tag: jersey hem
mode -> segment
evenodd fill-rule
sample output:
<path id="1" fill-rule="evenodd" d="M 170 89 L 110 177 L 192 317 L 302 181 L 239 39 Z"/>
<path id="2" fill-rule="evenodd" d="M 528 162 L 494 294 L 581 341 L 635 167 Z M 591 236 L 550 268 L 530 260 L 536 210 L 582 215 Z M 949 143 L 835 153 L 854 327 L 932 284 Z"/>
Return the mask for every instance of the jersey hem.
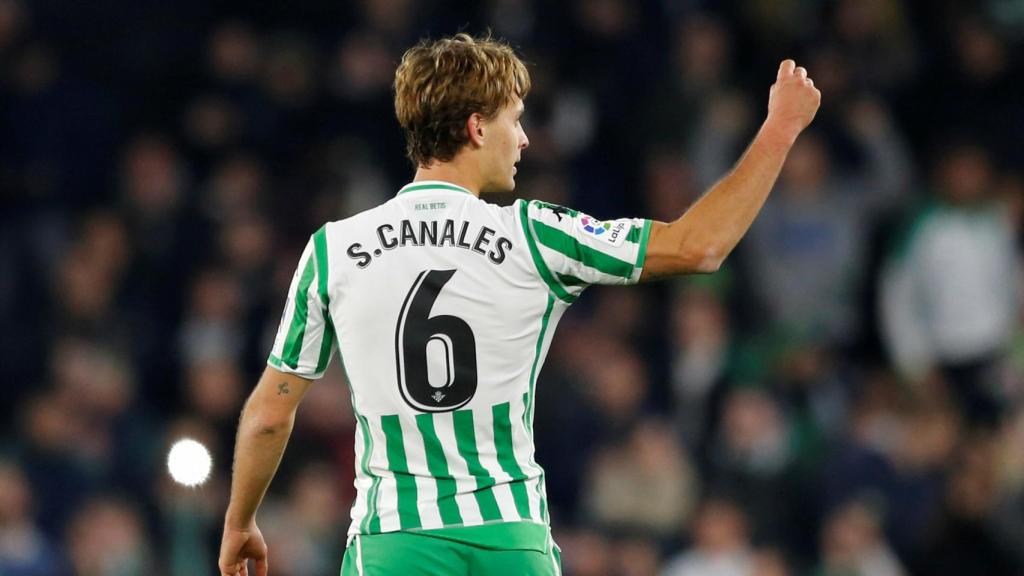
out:
<path id="1" fill-rule="evenodd" d="M 349 533 L 347 539 L 393 534 L 404 534 L 428 537 L 457 542 L 486 549 L 503 550 L 530 550 L 542 552 L 549 550 L 551 545 L 550 528 L 548 524 L 529 520 L 509 521 L 496 520 L 474 525 L 456 525 L 439 528 L 415 528 L 373 533 Z"/>
<path id="2" fill-rule="evenodd" d="M 269 366 L 274 368 L 283 373 L 290 374 L 309 380 L 317 380 L 322 378 L 326 370 L 317 373 L 309 374 L 300 372 L 290 367 L 275 355 L 271 354 L 266 363 Z"/>

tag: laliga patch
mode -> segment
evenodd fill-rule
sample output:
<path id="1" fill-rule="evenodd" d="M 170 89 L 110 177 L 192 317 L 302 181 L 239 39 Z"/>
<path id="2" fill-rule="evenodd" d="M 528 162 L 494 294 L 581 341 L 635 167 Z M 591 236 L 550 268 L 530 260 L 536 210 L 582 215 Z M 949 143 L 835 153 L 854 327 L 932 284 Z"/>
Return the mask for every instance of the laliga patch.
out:
<path id="1" fill-rule="evenodd" d="M 617 247 L 621 246 L 624 242 L 631 226 L 631 220 L 627 219 L 623 219 L 606 221 L 599 221 L 587 215 L 581 213 L 576 219 L 576 226 L 584 235 L 589 236 L 602 241 L 612 246 Z"/>

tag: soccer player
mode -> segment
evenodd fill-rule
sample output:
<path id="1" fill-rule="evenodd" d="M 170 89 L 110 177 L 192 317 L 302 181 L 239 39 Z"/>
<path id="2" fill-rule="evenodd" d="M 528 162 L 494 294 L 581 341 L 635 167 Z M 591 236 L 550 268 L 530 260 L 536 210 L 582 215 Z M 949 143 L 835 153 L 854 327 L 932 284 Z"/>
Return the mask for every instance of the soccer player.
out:
<path id="1" fill-rule="evenodd" d="M 534 458 L 533 419 L 537 378 L 560 317 L 589 284 L 626 284 L 680 274 L 714 271 L 740 240 L 764 202 L 796 137 L 813 119 L 821 98 L 804 69 L 784 60 L 770 92 L 766 121 L 734 169 L 673 223 L 636 219 L 600 220 L 565 207 L 525 199 L 503 208 L 481 200 L 482 193 L 514 190 L 517 161 L 530 142 L 520 123 L 530 82 L 526 67 L 506 44 L 461 34 L 412 47 L 404 56 L 395 74 L 395 107 L 416 171 L 414 179 L 383 205 L 324 226 L 312 235 L 299 261 L 268 366 L 244 408 L 237 436 L 231 497 L 226 516 L 219 563 L 221 575 L 248 574 L 247 559 L 254 560 L 256 575 L 268 574 L 267 547 L 255 521 L 256 511 L 281 459 L 299 403 L 312 382 L 322 376 L 335 350 L 339 350 L 357 419 L 355 500 L 341 575 L 560 575 L 559 551 L 551 540 L 543 471 Z"/>

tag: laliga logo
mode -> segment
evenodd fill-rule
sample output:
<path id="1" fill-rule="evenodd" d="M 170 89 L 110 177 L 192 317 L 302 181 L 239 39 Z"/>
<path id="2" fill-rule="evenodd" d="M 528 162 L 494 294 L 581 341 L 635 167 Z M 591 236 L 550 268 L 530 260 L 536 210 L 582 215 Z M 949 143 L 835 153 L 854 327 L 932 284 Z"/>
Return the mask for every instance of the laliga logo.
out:
<path id="1" fill-rule="evenodd" d="M 588 216 L 581 216 L 581 224 L 586 232 L 599 236 L 608 231 L 611 227 L 612 222 L 599 222 Z"/>
<path id="2" fill-rule="evenodd" d="M 583 231 L 612 245 L 616 246 L 620 245 L 625 238 L 625 233 L 629 227 L 629 222 L 625 220 L 611 221 L 605 221 L 601 222 L 582 214 L 578 222 L 580 227 Z"/>

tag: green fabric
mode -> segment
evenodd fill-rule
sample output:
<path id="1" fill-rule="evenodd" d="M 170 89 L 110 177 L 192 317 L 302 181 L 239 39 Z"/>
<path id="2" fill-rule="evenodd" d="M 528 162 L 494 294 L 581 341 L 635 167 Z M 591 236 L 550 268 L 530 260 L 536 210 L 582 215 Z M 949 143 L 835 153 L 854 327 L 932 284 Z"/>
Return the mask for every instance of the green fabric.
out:
<path id="1" fill-rule="evenodd" d="M 540 503 L 540 512 L 542 521 L 546 523 L 551 523 L 547 515 L 546 502 L 545 494 L 541 491 L 545 481 L 544 473 L 542 468 L 540 479 L 535 485 L 535 491 Z M 524 405 L 528 407 L 523 414 L 523 421 L 524 427 L 530 435 L 532 440 L 532 416 L 528 417 L 530 404 L 529 400 L 530 392 L 523 394 Z M 540 468 L 536 461 L 535 454 L 531 454 L 531 466 Z"/>
<path id="2" fill-rule="evenodd" d="M 533 411 L 532 413 L 535 394 L 535 388 L 536 378 L 545 336 L 549 323 L 554 304 L 554 299 L 549 295 L 546 308 L 543 316 L 537 342 L 535 349 L 535 356 L 532 365 L 530 377 L 528 393 L 529 395 L 524 418 L 529 418 L 529 423 L 528 430 L 532 436 Z"/>
<path id="3" fill-rule="evenodd" d="M 312 255 L 307 261 L 299 281 L 294 297 L 295 309 L 290 327 L 283 347 L 282 358 L 283 363 L 293 369 L 297 369 L 306 326 L 308 301 L 307 294 L 315 274 L 314 264 Z"/>
<path id="4" fill-rule="evenodd" d="M 340 576 L 472 576 L 485 574 L 489 576 L 561 576 L 561 560 L 557 548 L 551 545 L 546 526 L 528 523 L 500 523 L 482 526 L 396 532 L 355 537 L 346 549 Z"/>
<path id="5" fill-rule="evenodd" d="M 492 407 L 494 441 L 500 466 L 512 479 L 510 487 L 519 517 L 525 519 L 530 517 L 528 496 L 524 482 L 527 476 L 523 473 L 515 458 L 510 413 L 510 404 L 506 402 Z"/>
<path id="6" fill-rule="evenodd" d="M 523 422 L 532 440 L 533 430 L 533 413 L 536 388 L 536 380 L 543 344 L 555 302 L 553 297 L 549 295 L 546 309 L 544 313 L 535 351 L 535 357 L 532 365 L 528 392 L 524 394 L 525 408 L 523 416 Z M 536 490 L 540 503 L 540 512 L 543 522 L 549 522 L 545 493 L 541 492 L 545 481 L 543 470 L 536 486 Z M 531 459 L 532 465 L 538 467 L 534 455 Z"/>
<path id="7" fill-rule="evenodd" d="M 609 275 L 625 278 L 630 278 L 633 272 L 634 266 L 580 242 L 570 235 L 557 228 L 548 225 L 538 220 L 533 220 L 532 224 L 535 232 L 537 241 L 542 245 L 571 259 Z"/>
<path id="8" fill-rule="evenodd" d="M 313 235 L 314 251 L 316 259 L 317 269 L 318 291 L 322 304 L 326 310 L 329 306 L 329 299 L 327 294 L 328 278 L 328 259 L 326 233 L 326 229 L 327 225 L 325 224 Z"/>
<path id="9" fill-rule="evenodd" d="M 638 252 L 635 267 L 637 269 L 642 270 L 645 262 L 648 243 L 652 224 L 652 220 L 645 220 L 640 234 Z M 632 236 L 632 229 L 630 235 Z"/>
<path id="10" fill-rule="evenodd" d="M 494 550 L 531 550 L 543 552 L 548 549 L 548 527 L 544 525 L 530 522 L 500 522 L 489 524 L 414 531 L 413 533 L 420 534 Z"/>
<path id="11" fill-rule="evenodd" d="M 630 230 L 626 238 L 626 241 L 634 243 L 639 243 L 644 235 L 644 230 L 646 227 L 649 231 L 650 224 L 650 220 L 646 220 L 643 226 L 632 225 Z"/>
<path id="12" fill-rule="evenodd" d="M 482 517 L 486 521 L 493 521 L 502 519 L 499 507 L 492 489 L 496 481 L 481 464 L 478 451 L 472 410 L 460 410 L 453 413 L 453 421 L 458 450 L 460 454 L 466 462 L 469 473 L 475 477 L 477 488 L 474 492 Z"/>
<path id="13" fill-rule="evenodd" d="M 367 516 L 363 518 L 359 530 L 364 533 L 381 531 L 381 518 L 377 512 L 377 493 L 380 487 L 381 481 L 380 477 L 373 475 L 370 469 L 370 457 L 374 449 L 374 441 L 370 434 L 370 424 L 365 416 L 355 411 L 355 396 L 352 395 L 352 412 L 359 423 L 359 430 L 362 435 L 362 458 L 358 465 L 366 475 L 374 479 L 370 487 L 370 491 L 367 495 Z"/>
<path id="14" fill-rule="evenodd" d="M 381 479 L 380 477 L 372 474 L 369 467 L 369 462 L 373 448 L 372 437 L 367 419 L 355 409 L 355 398 L 353 393 L 352 400 L 353 412 L 357 419 L 364 442 L 364 450 L 360 465 L 363 472 L 372 478 L 372 484 L 367 496 L 367 512 L 361 524 L 361 532 L 366 533 L 375 533 L 380 531 L 380 518 L 377 512 L 377 496 Z M 350 382 L 350 390 L 353 388 Z"/>
<path id="15" fill-rule="evenodd" d="M 342 371 L 350 393 L 350 403 L 353 414 L 357 421 L 363 440 L 363 454 L 359 464 L 361 472 L 372 479 L 371 486 L 367 498 L 367 509 L 364 517 L 360 525 L 363 532 L 379 531 L 379 517 L 376 512 L 376 494 L 381 479 L 370 472 L 369 463 L 373 448 L 372 440 L 367 419 L 359 413 L 354 392 L 354 386 L 348 373 L 343 355 L 339 352 L 339 359 Z"/>
<path id="16" fill-rule="evenodd" d="M 454 497 L 457 491 L 456 483 L 450 472 L 443 448 L 437 435 L 434 423 L 434 414 L 424 413 L 416 416 L 417 426 L 424 440 L 424 446 L 429 472 L 435 480 L 437 488 L 437 500 L 442 520 L 445 525 L 462 524 L 463 520 L 456 501 Z"/>
<path id="17" fill-rule="evenodd" d="M 414 476 L 409 472 L 400 421 L 398 415 L 387 415 L 381 417 L 381 424 L 386 440 L 386 450 L 388 458 L 388 469 L 394 473 L 397 489 L 399 521 L 401 529 L 419 528 L 421 524 L 417 503 L 418 497 L 416 484 Z"/>
<path id="18" fill-rule="evenodd" d="M 558 298 L 568 303 L 574 302 L 576 297 L 568 293 L 555 277 L 547 266 L 542 257 L 536 244 L 533 233 L 530 226 L 531 221 L 528 215 L 528 203 L 524 201 L 520 201 L 520 219 L 523 230 L 533 262 L 539 274 L 546 284 L 551 292 L 555 294 Z"/>
<path id="19" fill-rule="evenodd" d="M 567 213 L 571 217 L 575 218 L 580 214 L 577 210 L 567 207 L 543 201 L 533 200 L 532 203 L 541 208 L 546 208 L 553 211 Z"/>
<path id="20" fill-rule="evenodd" d="M 558 273 L 556 275 L 558 279 L 563 285 L 568 286 L 586 286 L 587 282 L 571 275 Z"/>
<path id="21" fill-rule="evenodd" d="M 937 200 L 929 199 L 918 206 L 908 217 L 890 242 L 889 258 L 899 261 L 906 257 L 915 239 L 922 230 L 927 222 L 943 210 L 943 205 Z"/>
<path id="22" fill-rule="evenodd" d="M 324 332 L 322 336 L 320 352 L 316 369 L 316 374 L 321 374 L 326 370 L 329 364 L 335 336 L 335 332 L 334 325 L 328 310 L 323 311 L 325 322 Z"/>

